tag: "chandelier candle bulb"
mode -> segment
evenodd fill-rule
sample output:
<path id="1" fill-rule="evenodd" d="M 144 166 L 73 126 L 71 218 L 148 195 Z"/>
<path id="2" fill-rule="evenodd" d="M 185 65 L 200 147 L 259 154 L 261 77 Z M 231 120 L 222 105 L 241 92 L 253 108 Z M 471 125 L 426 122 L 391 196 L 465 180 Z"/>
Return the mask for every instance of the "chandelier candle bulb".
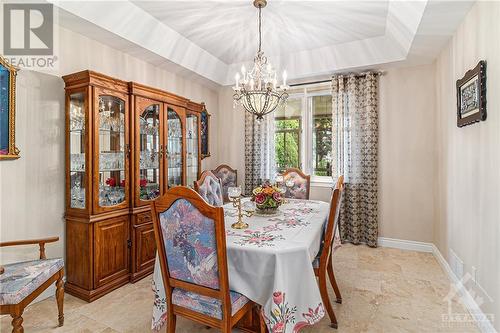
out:
<path id="1" fill-rule="evenodd" d="M 236 85 L 236 90 L 239 90 L 239 81 L 240 77 L 239 73 L 236 73 L 235 77 Z"/>

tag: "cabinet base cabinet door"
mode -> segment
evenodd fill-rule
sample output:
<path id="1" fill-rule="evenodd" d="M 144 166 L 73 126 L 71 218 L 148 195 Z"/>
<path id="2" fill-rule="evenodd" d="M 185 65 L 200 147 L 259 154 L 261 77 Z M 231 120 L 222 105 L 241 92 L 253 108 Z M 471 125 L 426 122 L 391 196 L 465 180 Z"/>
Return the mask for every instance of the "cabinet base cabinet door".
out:
<path id="1" fill-rule="evenodd" d="M 129 215 L 94 223 L 94 230 L 94 288 L 98 288 L 107 284 L 114 280 L 126 277 L 128 279 L 129 269 Z"/>
<path id="2" fill-rule="evenodd" d="M 154 228 L 152 223 L 145 224 L 133 227 L 134 237 L 133 241 L 134 247 L 133 265 L 134 267 L 131 279 L 133 283 L 153 272 L 156 254 L 156 246 Z"/>

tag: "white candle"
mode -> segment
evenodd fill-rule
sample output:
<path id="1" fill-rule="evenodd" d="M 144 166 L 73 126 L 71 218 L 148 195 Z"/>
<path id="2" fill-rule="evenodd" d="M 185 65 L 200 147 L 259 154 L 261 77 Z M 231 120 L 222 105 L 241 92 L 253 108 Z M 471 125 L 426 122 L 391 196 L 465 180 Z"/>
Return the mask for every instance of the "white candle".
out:
<path id="1" fill-rule="evenodd" d="M 253 77 L 250 81 L 250 86 L 252 91 L 254 88 L 254 82 Z"/>
<path id="2" fill-rule="evenodd" d="M 287 87 L 286 86 L 286 83 L 287 75 L 286 71 L 287 70 L 283 71 L 283 86 Z"/>
<path id="3" fill-rule="evenodd" d="M 235 78 L 236 86 L 236 90 L 239 90 L 239 84 L 240 74 L 238 73 L 236 73 Z"/>

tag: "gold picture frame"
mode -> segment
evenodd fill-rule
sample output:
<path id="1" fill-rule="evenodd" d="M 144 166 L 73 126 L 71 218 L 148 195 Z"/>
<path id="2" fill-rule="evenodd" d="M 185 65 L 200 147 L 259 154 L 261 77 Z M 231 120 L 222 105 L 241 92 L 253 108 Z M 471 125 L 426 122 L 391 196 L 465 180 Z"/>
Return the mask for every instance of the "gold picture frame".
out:
<path id="1" fill-rule="evenodd" d="M 20 158 L 20 151 L 15 145 L 15 107 L 16 103 L 15 99 L 16 89 L 16 77 L 18 69 L 11 65 L 0 55 L 0 160 L 8 160 Z"/>

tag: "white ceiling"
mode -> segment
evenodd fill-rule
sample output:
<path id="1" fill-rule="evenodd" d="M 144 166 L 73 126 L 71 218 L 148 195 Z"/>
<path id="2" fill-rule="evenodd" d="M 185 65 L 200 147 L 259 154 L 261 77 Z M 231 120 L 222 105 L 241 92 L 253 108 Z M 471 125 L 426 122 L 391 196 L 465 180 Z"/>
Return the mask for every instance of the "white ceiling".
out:
<path id="1" fill-rule="evenodd" d="M 342 1 L 308 1 L 296 2 L 271 0 L 263 10 L 263 49 L 268 56 L 275 56 L 370 38 L 384 35 L 389 1 L 350 2 Z M 250 1 L 234 1 L 230 3 L 221 1 L 189 1 L 140 1 L 134 0 L 133 3 L 160 21 L 218 58 L 227 64 L 252 60 L 255 55 L 258 42 L 257 26 L 258 11 Z"/>
<path id="2" fill-rule="evenodd" d="M 472 5 L 473 1 L 321 1 L 269 0 L 268 6 L 263 9 L 263 50 L 277 69 L 286 69 L 291 80 L 326 77 L 337 71 L 346 71 L 365 68 L 383 68 L 391 65 L 418 64 L 432 61 L 439 53 Z M 257 49 L 257 11 L 250 0 L 204 1 L 195 0 L 177 1 L 53 1 L 60 9 L 60 23 L 65 27 L 177 73 L 200 78 L 222 85 L 231 84 L 235 72 L 245 63 L 249 68 Z"/>

